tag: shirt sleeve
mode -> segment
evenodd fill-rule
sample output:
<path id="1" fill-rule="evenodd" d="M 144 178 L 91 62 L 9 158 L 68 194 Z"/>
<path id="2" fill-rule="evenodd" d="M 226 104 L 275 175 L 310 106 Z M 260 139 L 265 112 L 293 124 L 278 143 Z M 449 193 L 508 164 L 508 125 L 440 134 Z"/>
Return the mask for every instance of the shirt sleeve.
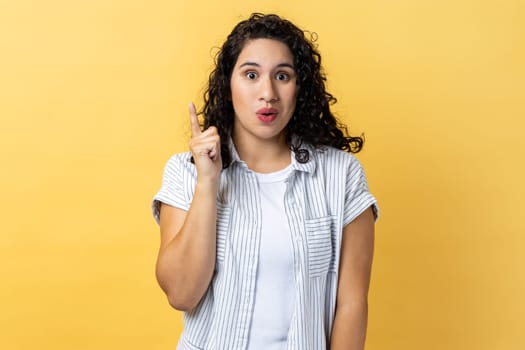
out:
<path id="1" fill-rule="evenodd" d="M 188 193 L 188 188 L 191 188 L 194 179 L 192 175 L 188 170 L 187 165 L 183 162 L 189 162 L 189 159 L 183 154 L 179 154 L 171 157 L 165 166 L 163 176 L 161 188 L 154 197 L 151 205 L 154 218 L 157 223 L 160 224 L 160 208 L 161 202 L 186 211 L 189 209 L 190 203 Z"/>
<path id="2" fill-rule="evenodd" d="M 379 208 L 377 204 L 377 200 L 375 198 L 369 191 L 368 184 L 364 170 L 357 158 L 353 157 L 348 169 L 346 180 L 344 213 L 343 226 L 345 226 L 351 222 L 356 218 L 371 205 L 373 211 L 375 220 L 377 221 L 379 214 Z"/>

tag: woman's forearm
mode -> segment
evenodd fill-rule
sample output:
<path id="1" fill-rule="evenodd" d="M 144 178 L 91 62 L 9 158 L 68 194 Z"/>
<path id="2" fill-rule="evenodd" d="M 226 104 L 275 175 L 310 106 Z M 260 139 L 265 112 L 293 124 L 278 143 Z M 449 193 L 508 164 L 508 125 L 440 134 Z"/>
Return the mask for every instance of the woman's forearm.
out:
<path id="1" fill-rule="evenodd" d="M 170 303 L 174 308 L 186 311 L 195 307 L 204 294 L 212 277 L 215 265 L 216 249 L 216 219 L 217 215 L 216 202 L 217 184 L 197 184 L 195 192 L 191 206 L 187 213 L 182 226 L 170 242 L 160 249 L 157 265 L 157 280 L 167 296 Z"/>
<path id="2" fill-rule="evenodd" d="M 363 350 L 364 348 L 366 335 L 368 315 L 368 306 L 366 301 L 356 302 L 347 305 L 337 307 L 332 332 L 330 346 L 330 350 Z"/>

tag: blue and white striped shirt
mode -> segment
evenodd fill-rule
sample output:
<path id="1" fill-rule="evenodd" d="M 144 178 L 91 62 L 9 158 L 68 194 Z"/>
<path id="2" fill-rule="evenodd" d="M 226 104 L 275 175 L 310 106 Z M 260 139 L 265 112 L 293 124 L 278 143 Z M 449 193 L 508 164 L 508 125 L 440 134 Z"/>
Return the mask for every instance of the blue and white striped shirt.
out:
<path id="1" fill-rule="evenodd" d="M 292 156 L 292 170 L 286 182 L 285 209 L 292 235 L 296 286 L 295 304 L 288 335 L 287 350 L 319 350 L 328 348 L 335 312 L 340 252 L 343 228 L 371 205 L 377 217 L 378 210 L 375 199 L 369 192 L 366 177 L 358 160 L 351 154 L 329 147 L 316 148 L 306 145 L 302 145 L 309 150 L 310 157 L 308 163 L 299 163 Z M 232 164 L 221 172 L 217 201 L 217 248 L 215 272 L 206 293 L 194 309 L 184 314 L 184 329 L 177 350 L 245 350 L 247 345 L 253 309 L 256 277 L 261 230 L 261 216 L 259 190 L 256 176 L 239 157 L 232 146 Z M 185 210 L 189 209 L 193 197 L 197 175 L 195 166 L 190 162 L 191 152 L 186 152 L 172 156 L 165 167 L 161 190 L 154 196 L 153 207 L 154 216 L 158 223 L 160 202 Z"/>

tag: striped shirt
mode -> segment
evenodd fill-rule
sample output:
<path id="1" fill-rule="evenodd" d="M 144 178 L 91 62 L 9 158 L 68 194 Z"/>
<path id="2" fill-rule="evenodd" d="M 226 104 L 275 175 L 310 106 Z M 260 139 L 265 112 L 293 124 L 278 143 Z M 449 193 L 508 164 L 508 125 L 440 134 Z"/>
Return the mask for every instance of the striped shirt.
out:
<path id="1" fill-rule="evenodd" d="M 308 163 L 299 163 L 292 157 L 292 170 L 286 181 L 285 209 L 292 236 L 296 290 L 295 303 L 288 335 L 287 350 L 319 350 L 328 348 L 335 312 L 340 252 L 343 228 L 371 205 L 377 218 L 378 211 L 375 198 L 370 194 L 364 172 L 358 160 L 351 154 L 329 147 L 316 148 L 303 144 L 310 156 Z M 211 283 L 197 306 L 184 314 L 184 329 L 178 344 L 177 350 L 246 350 L 252 317 L 261 231 L 260 197 L 256 174 L 241 160 L 232 145 L 232 163 L 221 174 L 217 199 L 217 249 L 215 270 Z M 171 156 L 164 170 L 162 186 L 154 198 L 152 207 L 155 219 L 159 222 L 160 202 L 185 210 L 189 209 L 193 197 L 197 175 L 195 166 L 190 162 L 191 152 Z"/>

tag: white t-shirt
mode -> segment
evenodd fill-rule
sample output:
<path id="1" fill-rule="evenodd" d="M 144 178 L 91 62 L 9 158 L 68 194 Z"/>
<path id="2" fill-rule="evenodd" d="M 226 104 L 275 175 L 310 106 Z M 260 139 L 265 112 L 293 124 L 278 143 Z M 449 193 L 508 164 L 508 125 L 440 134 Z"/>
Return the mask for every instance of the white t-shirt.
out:
<path id="1" fill-rule="evenodd" d="M 292 316 L 295 299 L 295 293 L 294 260 L 291 233 L 284 205 L 284 199 L 286 188 L 286 180 L 291 170 L 291 165 L 284 169 L 273 173 L 264 174 L 256 173 L 259 185 L 262 215 L 262 230 L 257 271 L 255 294 L 255 301 L 247 350 L 285 350 L 287 346 L 287 338 Z"/>

